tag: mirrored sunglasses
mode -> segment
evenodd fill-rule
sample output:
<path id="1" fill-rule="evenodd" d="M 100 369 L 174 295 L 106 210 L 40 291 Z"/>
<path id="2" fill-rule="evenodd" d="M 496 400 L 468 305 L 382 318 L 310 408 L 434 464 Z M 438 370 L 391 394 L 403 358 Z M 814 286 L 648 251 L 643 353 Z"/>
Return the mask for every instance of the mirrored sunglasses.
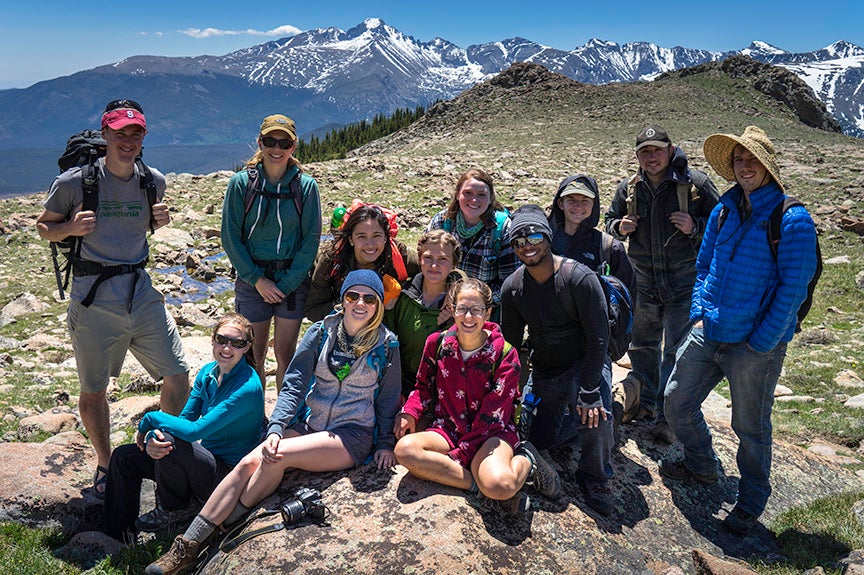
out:
<path id="1" fill-rule="evenodd" d="M 249 342 L 247 339 L 230 337 L 222 334 L 217 333 L 213 337 L 214 342 L 221 346 L 229 344 L 233 347 L 237 349 L 242 349 L 246 347 Z"/>
<path id="2" fill-rule="evenodd" d="M 511 245 L 515 248 L 522 248 L 528 245 L 537 245 L 541 243 L 544 239 L 543 234 L 539 233 L 535 233 L 527 236 L 515 238 L 511 239 Z"/>
<path id="3" fill-rule="evenodd" d="M 134 109 L 143 114 L 143 110 L 140 104 L 133 100 L 125 99 L 120 99 L 118 100 L 114 100 L 108 103 L 103 113 L 106 113 L 115 110 L 120 109 L 124 109 L 129 108 Z"/>
<path id="4" fill-rule="evenodd" d="M 278 139 L 271 137 L 261 137 L 261 142 L 263 146 L 269 148 L 273 148 L 278 146 L 279 149 L 286 150 L 291 148 L 294 144 L 293 140 L 289 139 Z"/>
<path id="5" fill-rule="evenodd" d="M 346 291 L 344 295 L 344 300 L 349 303 L 356 303 L 362 296 L 363 302 L 367 305 L 377 305 L 378 299 L 376 295 L 367 293 L 361 294 L 355 291 Z"/>

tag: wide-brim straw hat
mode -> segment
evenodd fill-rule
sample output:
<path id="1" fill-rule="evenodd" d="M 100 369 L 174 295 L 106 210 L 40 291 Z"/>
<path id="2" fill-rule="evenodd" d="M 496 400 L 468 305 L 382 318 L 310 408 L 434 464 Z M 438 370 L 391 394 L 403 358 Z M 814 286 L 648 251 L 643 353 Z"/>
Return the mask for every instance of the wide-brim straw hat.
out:
<path id="1" fill-rule="evenodd" d="M 766 169 L 780 188 L 785 192 L 780 174 L 779 165 L 776 158 L 774 145 L 763 130 L 756 126 L 747 126 L 741 136 L 730 134 L 713 134 L 706 139 L 703 148 L 705 158 L 717 174 L 731 182 L 735 181 L 735 175 L 732 162 L 734 149 L 737 145 L 741 145 L 756 157 Z"/>

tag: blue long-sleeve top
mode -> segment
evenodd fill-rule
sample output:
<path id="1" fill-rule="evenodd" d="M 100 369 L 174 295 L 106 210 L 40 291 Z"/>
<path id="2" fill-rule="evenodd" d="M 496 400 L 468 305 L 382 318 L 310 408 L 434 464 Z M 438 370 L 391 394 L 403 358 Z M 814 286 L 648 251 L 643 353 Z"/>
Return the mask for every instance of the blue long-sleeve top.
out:
<path id="1" fill-rule="evenodd" d="M 289 268 L 275 271 L 274 282 L 283 293 L 290 294 L 304 281 L 315 260 L 320 239 L 321 227 L 321 212 L 318 185 L 311 176 L 300 174 L 300 186 L 302 194 L 302 217 L 299 217 L 293 199 L 276 199 L 256 195 L 249 212 L 245 213 L 245 197 L 248 184 L 248 171 L 242 170 L 233 175 L 228 185 L 223 205 L 221 238 L 224 249 L 239 278 L 253 286 L 264 274 L 264 269 L 254 261 L 292 260 Z M 265 179 L 263 168 L 260 163 L 257 168 L 267 192 L 286 194 L 290 192 L 290 182 L 299 170 L 297 166 L 289 166 L 285 175 L 279 182 L 271 182 Z"/>
<path id="2" fill-rule="evenodd" d="M 751 205 L 750 214 L 742 214 L 742 189 L 736 185 L 726 192 L 710 215 L 696 263 L 697 275 L 692 297 L 691 318 L 694 322 L 702 320 L 706 337 L 715 341 L 731 343 L 745 342 L 757 352 L 770 352 L 780 341 L 789 342 L 794 334 L 798 309 L 807 295 L 808 285 L 816 269 L 816 232 L 814 223 L 804 207 L 795 205 L 787 210 L 782 220 L 776 262 L 768 244 L 767 229 L 771 211 L 785 199 L 782 190 L 773 182 L 753 191 L 749 197 Z M 728 214 L 722 226 L 718 229 L 719 214 L 724 205 Z"/>
<path id="3" fill-rule="evenodd" d="M 198 372 L 188 400 L 179 416 L 171 415 L 161 411 L 150 412 L 144 415 L 137 428 L 144 434 L 153 429 L 159 429 L 188 442 L 201 441 L 201 445 L 213 454 L 233 466 L 245 455 L 254 449 L 261 439 L 264 419 L 264 402 L 263 389 L 258 374 L 245 360 L 241 360 L 229 373 L 224 375 L 221 386 L 218 382 L 219 368 L 215 361 L 207 364 Z"/>

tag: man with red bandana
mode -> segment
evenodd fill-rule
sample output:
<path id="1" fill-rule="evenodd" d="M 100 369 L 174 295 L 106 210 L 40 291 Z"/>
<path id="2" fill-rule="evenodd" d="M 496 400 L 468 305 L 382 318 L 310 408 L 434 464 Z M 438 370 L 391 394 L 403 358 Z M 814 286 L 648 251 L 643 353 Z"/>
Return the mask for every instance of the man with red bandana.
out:
<path id="1" fill-rule="evenodd" d="M 111 453 L 110 417 L 106 395 L 109 378 L 119 376 L 126 355 L 129 350 L 156 381 L 162 380 L 161 410 L 178 415 L 189 393 L 188 369 L 176 324 L 166 308 L 162 294 L 154 288 L 144 267 L 149 255 L 147 232 L 170 223 L 168 207 L 163 201 L 166 186 L 163 174 L 149 167 L 156 187 L 156 202 L 150 207 L 145 188 L 141 184 L 141 164 L 137 164 L 147 130 L 147 123 L 141 106 L 132 100 L 116 100 L 107 105 L 101 119 L 102 136 L 107 145 L 105 157 L 96 162 L 95 168 L 98 179 L 98 206 L 96 211 L 83 209 L 82 167 L 70 168 L 55 179 L 36 225 L 40 236 L 49 241 L 58 241 L 71 236 L 82 237 L 80 255 L 73 259 L 73 276 L 67 322 L 75 353 L 80 386 L 79 413 L 97 456 L 97 468 L 89 495 L 101 500 Z"/>

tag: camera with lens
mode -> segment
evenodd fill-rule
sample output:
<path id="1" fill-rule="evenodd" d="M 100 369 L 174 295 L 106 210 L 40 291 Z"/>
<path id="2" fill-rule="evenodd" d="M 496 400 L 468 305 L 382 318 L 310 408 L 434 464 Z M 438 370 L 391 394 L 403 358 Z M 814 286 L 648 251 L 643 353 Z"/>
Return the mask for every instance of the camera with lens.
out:
<path id="1" fill-rule="evenodd" d="M 304 487 L 297 490 L 292 498 L 282 502 L 281 509 L 281 513 L 284 525 L 289 525 L 297 523 L 307 517 L 314 521 L 321 521 L 327 516 L 327 510 L 320 492 L 314 489 Z"/>

